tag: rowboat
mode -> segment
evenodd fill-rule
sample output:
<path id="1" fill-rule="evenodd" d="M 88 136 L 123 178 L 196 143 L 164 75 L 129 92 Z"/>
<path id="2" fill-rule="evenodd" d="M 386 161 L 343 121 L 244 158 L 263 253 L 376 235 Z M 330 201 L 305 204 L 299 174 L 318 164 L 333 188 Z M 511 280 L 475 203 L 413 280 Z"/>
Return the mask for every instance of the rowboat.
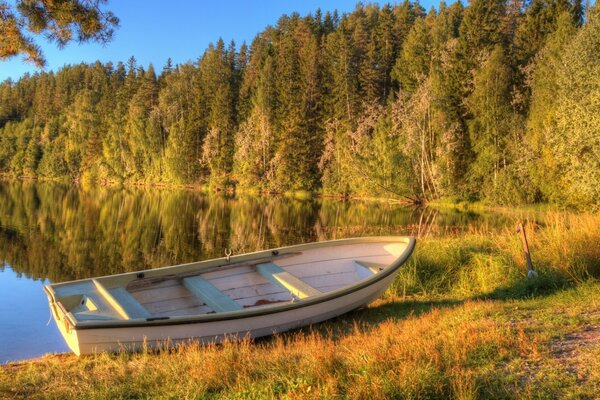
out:
<path id="1" fill-rule="evenodd" d="M 381 295 L 393 281 L 399 269 L 406 261 L 414 249 L 415 239 L 411 237 L 368 237 L 310 243 L 155 269 L 46 285 L 50 308 L 57 325 L 71 350 L 78 355 L 89 354 L 105 351 L 134 351 L 144 347 L 158 347 L 191 340 L 219 343 L 226 338 L 260 337 L 301 327 L 327 320 L 368 304 Z"/>

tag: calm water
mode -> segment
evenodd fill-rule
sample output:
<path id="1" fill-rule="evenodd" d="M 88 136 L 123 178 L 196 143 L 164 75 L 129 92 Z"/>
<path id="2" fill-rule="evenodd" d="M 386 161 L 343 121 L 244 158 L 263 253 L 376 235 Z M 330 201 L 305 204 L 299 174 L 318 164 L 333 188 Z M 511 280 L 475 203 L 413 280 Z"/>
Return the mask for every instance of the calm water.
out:
<path id="1" fill-rule="evenodd" d="M 151 268 L 222 256 L 225 249 L 231 248 L 236 254 L 268 248 L 321 240 L 358 236 L 397 234 L 404 235 L 455 235 L 471 229 L 501 229 L 514 226 L 517 215 L 483 214 L 406 208 L 398 205 L 361 202 L 345 202 L 331 199 L 299 200 L 282 197 L 245 197 L 231 198 L 214 195 L 208 196 L 195 191 L 153 188 L 149 189 L 84 188 L 68 185 L 28 182 L 0 182 L 0 362 L 30 358 L 50 352 L 68 351 L 51 317 L 42 287 L 45 283 L 63 281 Z"/>

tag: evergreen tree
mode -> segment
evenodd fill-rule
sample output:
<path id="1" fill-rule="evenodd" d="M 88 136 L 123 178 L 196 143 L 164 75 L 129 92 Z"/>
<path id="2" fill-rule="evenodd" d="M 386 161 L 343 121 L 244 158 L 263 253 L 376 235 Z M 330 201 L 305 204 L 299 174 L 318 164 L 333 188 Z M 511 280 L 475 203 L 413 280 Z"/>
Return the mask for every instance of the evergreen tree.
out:
<path id="1" fill-rule="evenodd" d="M 467 62 L 474 64 L 478 62 L 478 57 L 482 51 L 488 50 L 499 44 L 504 44 L 506 39 L 502 26 L 506 8 L 506 0 L 472 0 L 466 9 L 462 23 L 460 27 L 460 36 Z"/>
<path id="2" fill-rule="evenodd" d="M 326 73 L 328 74 L 328 78 L 325 82 L 327 91 L 330 95 L 328 109 L 328 114 L 335 118 L 342 119 L 351 123 L 355 121 L 357 117 L 359 99 L 358 86 L 358 77 L 357 68 L 354 62 L 354 51 L 347 18 L 343 18 L 337 31 L 329 35 L 326 40 L 325 48 L 327 63 Z"/>
<path id="3" fill-rule="evenodd" d="M 79 92 L 75 98 L 74 102 L 67 111 L 65 127 L 67 137 L 65 159 L 67 163 L 69 174 L 73 177 L 77 177 L 82 173 L 90 170 L 94 165 L 97 160 L 98 148 L 96 147 L 99 143 L 97 139 L 99 135 L 98 131 L 99 119 L 94 107 L 95 106 L 94 95 L 91 91 L 86 89 Z"/>
<path id="4" fill-rule="evenodd" d="M 160 130 L 151 114 L 158 101 L 158 95 L 159 85 L 152 64 L 150 64 L 147 71 L 144 72 L 134 94 L 129 101 L 127 118 L 125 128 L 125 132 L 132 155 L 132 164 L 130 167 L 130 175 L 137 179 L 141 179 L 145 176 L 160 176 L 161 136 Z"/>
<path id="5" fill-rule="evenodd" d="M 272 172 L 272 159 L 274 155 L 274 135 L 272 119 L 275 96 L 273 82 L 275 78 L 273 58 L 267 53 L 256 78 L 250 74 L 246 75 L 246 80 L 252 80 L 251 113 L 240 126 L 235 136 L 235 148 L 234 171 L 235 180 L 241 188 L 252 188 L 265 191 Z"/>
<path id="6" fill-rule="evenodd" d="M 497 197 L 507 188 L 499 186 L 499 176 L 502 169 L 507 167 L 513 160 L 508 150 L 510 142 L 516 141 L 520 142 L 521 138 L 516 136 L 520 122 L 511 105 L 511 71 L 506 62 L 506 57 L 501 45 L 496 45 L 483 62 L 482 66 L 474 77 L 474 89 L 468 100 L 469 109 L 473 117 L 469 122 L 469 130 L 471 141 L 475 155 L 475 159 L 470 168 L 470 177 L 472 181 L 472 189 L 475 194 L 481 186 L 488 197 Z"/>
<path id="7" fill-rule="evenodd" d="M 199 103 L 202 98 L 198 81 L 198 72 L 192 64 L 183 64 L 165 78 L 165 86 L 159 93 L 159 101 L 158 110 L 161 120 L 164 148 L 164 157 L 166 180 L 177 183 L 190 183 L 198 180 L 200 174 L 201 146 L 203 137 L 199 112 L 200 108 Z"/>
<path id="8" fill-rule="evenodd" d="M 224 43 L 220 38 L 215 47 L 210 46 L 200 62 L 200 70 L 202 85 L 207 91 L 207 130 L 202 149 L 202 159 L 208 170 L 210 185 L 217 188 L 223 188 L 228 185 L 232 168 L 234 147 L 233 140 L 235 121 L 235 101 L 234 88 L 235 66 L 234 49 L 225 50 Z"/>
<path id="9" fill-rule="evenodd" d="M 581 0 L 532 0 L 528 6 L 515 35 L 514 41 L 517 52 L 518 61 L 523 65 L 528 63 L 530 59 L 536 55 L 542 48 L 545 44 L 547 36 L 556 30 L 558 20 L 561 14 L 565 13 L 569 14 L 573 24 L 577 26 L 581 24 L 582 14 L 582 7 Z"/>
<path id="10" fill-rule="evenodd" d="M 317 188 L 318 181 L 317 168 L 321 138 L 319 127 L 319 106 L 320 98 L 318 44 L 309 24 L 306 20 L 300 20 L 295 14 L 292 18 L 280 21 L 288 28 L 288 34 L 281 38 L 280 47 L 276 64 L 276 72 L 279 78 L 279 85 L 276 89 L 278 93 L 278 103 L 276 109 L 276 149 L 273 161 L 274 168 L 271 188 L 279 191 L 292 190 L 312 190 Z"/>
<path id="11" fill-rule="evenodd" d="M 30 2 L 26 1 L 20 1 L 14 4 L 4 2 L 0 3 L 0 33 L 3 39 L 0 45 L 0 60 L 6 59 L 22 54 L 26 62 L 32 62 L 42 68 L 45 64 L 45 60 L 40 48 L 26 32 L 38 35 L 43 34 L 48 40 L 57 42 L 58 46 L 62 48 L 72 40 L 76 38 L 78 42 L 96 41 L 104 44 L 111 40 L 114 30 L 119 25 L 119 20 L 112 12 L 103 10 L 101 6 L 105 1 L 85 2 L 74 0 L 64 0 L 59 2 L 49 1 Z"/>
<path id="12" fill-rule="evenodd" d="M 409 33 L 403 45 L 402 52 L 396 63 L 392 72 L 392 77 L 400 83 L 401 90 L 410 93 L 416 90 L 418 85 L 429 73 L 431 58 L 431 39 L 429 29 L 424 19 L 421 18 L 416 20 Z"/>

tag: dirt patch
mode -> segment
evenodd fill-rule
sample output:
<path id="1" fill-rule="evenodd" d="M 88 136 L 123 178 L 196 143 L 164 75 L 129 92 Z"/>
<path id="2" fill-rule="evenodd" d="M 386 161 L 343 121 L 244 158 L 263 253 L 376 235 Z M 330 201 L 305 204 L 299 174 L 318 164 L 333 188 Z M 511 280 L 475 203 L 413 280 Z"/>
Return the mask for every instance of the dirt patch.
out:
<path id="1" fill-rule="evenodd" d="M 585 327 L 583 331 L 566 335 L 565 337 L 552 343 L 552 350 L 555 356 L 560 359 L 571 357 L 577 352 L 596 345 L 600 344 L 600 325 L 590 325 Z"/>
<path id="2" fill-rule="evenodd" d="M 586 325 L 583 330 L 578 332 L 567 334 L 563 338 L 553 341 L 550 346 L 552 355 L 567 371 L 575 376 L 578 383 L 586 383 L 590 377 L 590 373 L 598 366 L 594 356 L 595 350 L 600 349 L 600 325 Z"/>

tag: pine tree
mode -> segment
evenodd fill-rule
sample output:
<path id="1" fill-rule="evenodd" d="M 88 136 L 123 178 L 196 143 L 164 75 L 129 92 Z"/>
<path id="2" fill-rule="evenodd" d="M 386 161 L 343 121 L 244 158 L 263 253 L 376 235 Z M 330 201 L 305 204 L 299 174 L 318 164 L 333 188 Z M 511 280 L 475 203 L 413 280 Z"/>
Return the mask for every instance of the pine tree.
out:
<path id="1" fill-rule="evenodd" d="M 476 158 L 471 166 L 472 191 L 476 192 L 478 187 L 484 187 L 484 192 L 491 196 L 496 196 L 499 189 L 498 179 L 501 169 L 506 167 L 512 161 L 507 150 L 509 141 L 520 138 L 510 137 L 516 120 L 511 104 L 511 70 L 507 64 L 504 51 L 499 44 L 491 51 L 474 77 L 474 89 L 468 100 L 469 109 L 473 117 L 469 122 L 469 132 Z"/>
<path id="2" fill-rule="evenodd" d="M 465 53 L 471 63 L 475 64 L 480 53 L 483 51 L 490 49 L 499 44 L 504 44 L 507 38 L 504 35 L 505 32 L 501 29 L 506 7 L 506 0 L 472 0 L 465 11 L 464 18 L 460 27 L 460 35 Z"/>
<path id="3" fill-rule="evenodd" d="M 429 28 L 424 19 L 421 18 L 416 20 L 410 31 L 403 45 L 401 54 L 398 58 L 392 72 L 392 77 L 400 83 L 401 90 L 410 93 L 414 92 L 419 84 L 429 73 L 431 58 L 431 38 Z"/>
<path id="4" fill-rule="evenodd" d="M 94 108 L 95 104 L 94 95 L 90 90 L 82 90 L 76 96 L 74 102 L 68 110 L 65 123 L 65 128 L 67 133 L 66 150 L 65 158 L 68 166 L 69 172 L 72 177 L 77 177 L 85 171 L 91 169 L 96 160 L 97 149 L 96 147 L 98 134 L 98 116 Z"/>
<path id="5" fill-rule="evenodd" d="M 202 159 L 209 172 L 209 182 L 210 186 L 221 189 L 229 185 L 233 161 L 233 135 L 235 127 L 235 97 L 234 93 L 235 87 L 235 69 L 234 49 L 225 50 L 224 43 L 220 38 L 215 47 L 209 47 L 200 64 L 200 70 L 203 87 L 207 89 L 209 94 L 207 98 L 208 115 L 207 122 L 207 131 L 202 150 Z"/>
<path id="6" fill-rule="evenodd" d="M 456 2 L 449 7 L 442 3 L 434 20 L 429 23 L 431 42 L 430 46 L 431 60 L 428 79 L 422 82 L 427 84 L 422 90 L 432 99 L 431 128 L 435 133 L 435 161 L 433 167 L 435 171 L 437 191 L 440 196 L 460 196 L 467 166 L 464 159 L 469 149 L 468 137 L 464 128 L 462 110 L 463 102 L 456 91 L 463 84 L 455 79 L 460 71 L 453 57 L 458 41 L 459 31 L 464 9 L 460 3 Z"/>
<path id="7" fill-rule="evenodd" d="M 275 111 L 276 149 L 273 161 L 274 166 L 273 177 L 270 182 L 271 188 L 278 191 L 297 190 L 312 190 L 316 188 L 319 180 L 317 165 L 322 137 L 318 127 L 320 98 L 318 44 L 310 23 L 295 16 L 288 20 L 282 21 L 288 29 L 289 34 L 281 38 L 280 46 L 276 60 L 276 65 L 278 102 Z"/>
<path id="8" fill-rule="evenodd" d="M 155 124 L 155 120 L 151 118 L 151 114 L 158 101 L 158 95 L 159 85 L 152 64 L 150 64 L 147 71 L 144 72 L 128 105 L 128 111 L 125 129 L 129 146 L 131 150 L 133 163 L 130 170 L 130 175 L 136 179 L 141 179 L 145 177 L 159 176 L 160 172 L 161 140 L 161 133 L 159 127 Z"/>
<path id="9" fill-rule="evenodd" d="M 264 58 L 256 63 L 263 62 L 256 78 L 250 74 L 246 75 L 248 85 L 252 85 L 251 94 L 251 113 L 240 126 L 235 135 L 235 148 L 234 171 L 235 180 L 241 188 L 250 189 L 265 190 L 272 171 L 272 165 L 271 161 L 274 155 L 274 135 L 272 119 L 275 95 L 273 82 L 275 78 L 274 69 L 274 59 L 266 52 Z"/>
<path id="10" fill-rule="evenodd" d="M 199 102 L 203 98 L 200 90 L 198 72 L 192 64 L 185 64 L 180 66 L 172 73 L 165 77 L 165 87 L 159 92 L 159 106 L 158 110 L 161 120 L 164 148 L 165 177 L 168 182 L 183 183 L 197 182 L 200 177 L 201 147 L 203 136 L 199 114 L 200 107 Z"/>
<path id="11" fill-rule="evenodd" d="M 217 189 L 234 186 L 263 191 L 313 190 L 350 195 L 400 196 L 409 193 L 428 198 L 454 196 L 510 204 L 542 200 L 580 204 L 597 202 L 596 127 L 596 6 L 590 9 L 590 17 L 583 22 L 581 0 L 472 0 L 467 7 L 458 2 L 426 12 L 420 5 L 406 1 L 396 5 L 359 4 L 352 12 L 286 16 L 257 35 L 250 46 L 227 45 L 221 40 L 209 47 L 196 62 L 174 66 L 169 59 L 158 78 L 152 66 L 140 66 L 133 56 L 125 64 L 99 63 L 66 66 L 55 72 L 43 72 L 0 83 L 0 171 L 14 175 L 65 176 L 77 179 L 187 183 L 206 183 Z"/>
<path id="12" fill-rule="evenodd" d="M 118 63 L 115 72 L 110 76 L 109 85 L 110 90 L 113 98 L 112 107 L 108 112 L 106 127 L 106 132 L 102 139 L 102 151 L 104 163 L 102 165 L 103 170 L 101 174 L 104 179 L 113 180 L 120 180 L 127 177 L 126 170 L 125 159 L 127 148 L 125 130 L 128 105 L 131 95 L 129 88 L 125 84 L 127 77 L 127 73 L 123 63 Z"/>
<path id="13" fill-rule="evenodd" d="M 564 0 L 532 0 L 528 6 L 515 35 L 514 41 L 517 52 L 518 62 L 523 65 L 527 64 L 542 48 L 545 44 L 547 36 L 556 30 L 559 17 L 564 13 L 568 13 L 574 25 L 577 26 L 581 24 L 582 12 L 581 0 L 570 1 Z"/>
<path id="14" fill-rule="evenodd" d="M 84 2 L 73 0 L 66 0 L 59 2 L 30 2 L 4 3 L 0 4 L 0 33 L 3 38 L 0 48 L 0 61 L 22 54 L 25 61 L 33 63 L 42 68 L 46 62 L 40 48 L 26 32 L 38 35 L 43 34 L 48 40 L 56 42 L 61 48 L 76 38 L 78 42 L 94 41 L 105 44 L 111 40 L 114 30 L 119 25 L 119 19 L 111 12 L 102 9 L 102 1 L 90 2 Z"/>
<path id="15" fill-rule="evenodd" d="M 326 40 L 325 49 L 327 68 L 326 68 L 329 78 L 324 81 L 328 93 L 330 93 L 328 101 L 328 114 L 332 117 L 338 119 L 342 119 L 351 123 L 356 120 L 359 100 L 357 68 L 354 62 L 354 50 L 347 19 L 343 17 L 337 31 L 329 35 Z"/>

